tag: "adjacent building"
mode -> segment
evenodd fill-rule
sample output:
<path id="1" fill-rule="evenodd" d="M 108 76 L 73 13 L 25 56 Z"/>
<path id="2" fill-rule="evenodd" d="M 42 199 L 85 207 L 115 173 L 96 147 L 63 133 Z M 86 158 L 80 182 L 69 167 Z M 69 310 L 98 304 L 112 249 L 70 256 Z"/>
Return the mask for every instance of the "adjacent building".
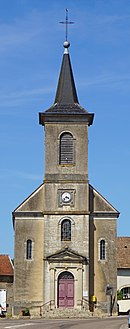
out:
<path id="1" fill-rule="evenodd" d="M 0 303 L 1 307 L 0 308 L 0 312 L 4 312 L 10 314 L 12 314 L 13 296 L 13 282 L 14 270 L 12 262 L 9 256 L 7 255 L 0 255 Z"/>
<path id="2" fill-rule="evenodd" d="M 118 291 L 117 295 L 118 297 L 119 313 L 128 312 L 130 309 L 130 237 L 118 237 L 117 240 L 117 291 Z"/>

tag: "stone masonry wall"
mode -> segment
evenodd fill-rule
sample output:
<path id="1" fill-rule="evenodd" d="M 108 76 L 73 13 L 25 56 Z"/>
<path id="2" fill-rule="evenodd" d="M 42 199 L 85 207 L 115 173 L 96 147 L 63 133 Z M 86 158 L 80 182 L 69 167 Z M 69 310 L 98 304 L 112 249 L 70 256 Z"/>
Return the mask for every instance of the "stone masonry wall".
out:
<path id="1" fill-rule="evenodd" d="M 15 270 L 14 283 L 14 301 L 15 305 L 23 307 L 33 302 L 37 304 L 37 302 L 41 304 L 43 301 L 43 253 L 44 231 L 43 233 L 44 226 L 43 219 L 33 218 L 35 219 L 29 219 L 15 219 L 15 259 L 14 266 Z M 27 239 L 31 239 L 33 242 L 33 246 L 32 259 L 27 261 L 26 256 L 26 243 Z"/>
<path id="2" fill-rule="evenodd" d="M 108 284 L 112 286 L 114 289 L 113 293 L 115 296 L 117 284 L 117 267 L 116 246 L 116 219 L 111 219 L 113 218 L 107 219 L 97 219 L 97 217 L 94 221 L 95 230 L 94 233 L 94 260 L 94 276 L 95 278 L 94 293 L 97 297 L 99 301 L 104 302 L 102 301 L 107 301 L 107 297 L 105 293 L 105 289 Z M 104 260 L 100 260 L 99 253 L 99 243 L 100 239 L 105 239 L 106 251 L 106 259 Z"/>
<path id="3" fill-rule="evenodd" d="M 61 241 L 61 225 L 62 219 L 67 218 L 68 216 L 52 215 L 45 215 L 44 218 L 45 222 L 44 226 L 45 230 L 45 239 L 44 244 L 45 258 L 50 255 L 55 254 L 55 252 L 62 250 L 67 246 L 73 251 L 85 257 L 89 258 L 89 242 L 88 238 L 89 230 L 89 215 L 77 215 L 69 216 L 70 221 L 71 219 L 71 241 Z M 75 298 L 82 298 L 83 291 L 86 293 L 88 290 L 88 265 L 81 266 L 83 265 L 74 262 L 67 263 L 64 258 L 60 263 L 54 263 L 51 268 L 48 262 L 49 261 L 45 261 L 45 301 L 46 303 L 53 294 L 51 290 L 51 281 L 54 290 L 56 290 L 54 295 L 56 296 L 57 292 L 57 285 L 58 273 L 66 270 L 72 272 L 75 278 Z"/>

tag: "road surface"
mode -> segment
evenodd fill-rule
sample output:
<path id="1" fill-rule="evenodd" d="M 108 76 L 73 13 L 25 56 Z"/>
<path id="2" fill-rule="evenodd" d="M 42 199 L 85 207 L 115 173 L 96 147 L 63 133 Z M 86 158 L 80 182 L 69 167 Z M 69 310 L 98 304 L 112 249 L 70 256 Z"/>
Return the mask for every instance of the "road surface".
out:
<path id="1" fill-rule="evenodd" d="M 64 320 L 54 319 L 35 319 L 31 320 L 25 319 L 16 320 L 12 319 L 0 319 L 0 329 L 127 329 L 128 327 L 128 322 L 127 317 L 113 317 L 111 318 L 99 319 L 93 318 L 80 320 L 82 319 L 62 319 Z"/>

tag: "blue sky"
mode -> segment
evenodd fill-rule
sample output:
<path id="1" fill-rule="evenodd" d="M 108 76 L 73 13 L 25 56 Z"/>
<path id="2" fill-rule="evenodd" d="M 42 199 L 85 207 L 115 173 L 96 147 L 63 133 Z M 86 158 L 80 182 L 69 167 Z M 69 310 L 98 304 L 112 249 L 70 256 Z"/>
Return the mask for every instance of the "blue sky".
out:
<path id="1" fill-rule="evenodd" d="M 130 178 L 130 54 L 130 0 L 47 0 L 0 0 L 0 152 L 1 156 L 0 167 L 0 253 L 9 254 L 13 257 L 13 231 L 11 215 L 13 210 L 42 183 L 44 176 L 44 136 L 43 129 L 38 122 L 38 113 L 50 107 L 54 101 L 63 52 L 63 44 L 65 37 L 65 27 L 58 22 L 65 20 L 65 8 L 69 8 L 69 19 L 75 22 L 69 29 L 69 39 L 71 43 L 70 53 L 79 102 L 84 107 L 90 112 L 95 112 L 94 124 L 89 128 L 89 181 L 121 214 L 118 223 L 118 235 L 130 236 L 130 196 L 129 192 Z"/>

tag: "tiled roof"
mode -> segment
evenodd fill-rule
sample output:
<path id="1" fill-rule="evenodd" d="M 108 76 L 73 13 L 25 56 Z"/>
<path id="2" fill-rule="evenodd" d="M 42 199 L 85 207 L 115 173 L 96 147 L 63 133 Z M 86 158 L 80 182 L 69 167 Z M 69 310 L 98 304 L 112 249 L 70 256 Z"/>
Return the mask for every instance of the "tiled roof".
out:
<path id="1" fill-rule="evenodd" d="M 7 275 L 12 276 L 13 274 L 13 266 L 9 256 L 7 255 L 0 255 L 0 275 L 5 275 L 9 276 Z"/>
<path id="2" fill-rule="evenodd" d="M 39 113 L 39 123 L 43 125 L 47 122 L 78 122 L 87 122 L 89 126 L 93 123 L 94 114 L 87 111 L 79 104 L 73 73 L 70 58 L 68 51 L 68 49 L 65 45 L 65 51 L 63 57 L 60 73 L 59 78 L 54 104 L 48 109 L 43 112 Z"/>
<path id="3" fill-rule="evenodd" d="M 68 114 L 87 114 L 88 112 L 82 107 L 77 103 L 70 104 L 68 105 L 69 104 L 65 105 L 59 105 L 58 103 L 54 103 L 48 110 L 45 111 L 49 113 L 54 113 L 58 114 L 56 113 L 63 114 L 61 113 Z"/>
<path id="4" fill-rule="evenodd" d="M 117 240 L 117 268 L 130 268 L 130 237 L 118 237 Z"/>

